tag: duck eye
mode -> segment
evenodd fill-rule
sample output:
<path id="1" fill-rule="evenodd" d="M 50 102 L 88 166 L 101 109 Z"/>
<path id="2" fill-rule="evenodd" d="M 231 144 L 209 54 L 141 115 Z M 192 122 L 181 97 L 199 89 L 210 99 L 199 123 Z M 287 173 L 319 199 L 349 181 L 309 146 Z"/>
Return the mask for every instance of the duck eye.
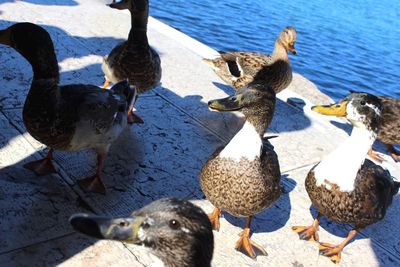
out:
<path id="1" fill-rule="evenodd" d="M 119 224 L 120 227 L 124 227 L 128 226 L 128 223 L 124 221 L 121 221 Z"/>
<path id="2" fill-rule="evenodd" d="M 151 225 L 147 222 L 143 222 L 141 226 L 143 228 L 141 229 L 145 229 L 144 230 L 149 228 L 150 226 Z"/>
<path id="3" fill-rule="evenodd" d="M 175 230 L 179 228 L 180 226 L 180 224 L 177 220 L 173 219 L 169 221 L 169 226 L 170 228 Z"/>
<path id="4" fill-rule="evenodd" d="M 360 103 L 362 106 L 366 105 L 366 102 L 362 100 Z"/>

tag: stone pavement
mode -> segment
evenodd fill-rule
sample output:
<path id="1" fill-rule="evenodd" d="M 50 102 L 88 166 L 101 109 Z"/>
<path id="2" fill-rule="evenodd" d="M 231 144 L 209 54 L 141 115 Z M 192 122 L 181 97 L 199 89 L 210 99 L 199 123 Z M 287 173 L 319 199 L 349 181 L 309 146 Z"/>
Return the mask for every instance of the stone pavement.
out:
<path id="1" fill-rule="evenodd" d="M 104 168 L 104 179 L 108 192 L 106 196 L 81 191 L 76 183 L 76 179 L 94 172 L 95 156 L 92 151 L 73 153 L 56 152 L 55 159 L 58 174 L 39 177 L 21 167 L 25 162 L 42 157 L 48 150 L 26 133 L 21 117 L 22 106 L 31 81 L 32 73 L 29 64 L 12 49 L 0 46 L 0 78 L 1 82 L 0 101 L 0 243 L 0 266 L 147 266 L 158 261 L 144 248 L 112 241 L 98 241 L 75 233 L 69 225 L 68 218 L 72 213 L 81 212 L 115 215 L 127 215 L 132 211 L 158 198 L 172 196 L 190 199 L 208 211 L 212 209 L 211 204 L 205 200 L 198 183 L 199 171 L 210 154 L 220 145 L 227 143 L 243 122 L 238 113 L 220 113 L 208 111 L 207 100 L 225 96 L 233 92 L 200 59 L 217 54 L 212 49 L 154 19 L 149 20 L 149 41 L 161 54 L 163 71 L 162 86 L 140 97 L 137 103 L 137 113 L 146 123 L 127 128 L 111 149 Z M 245 220 L 224 214 L 220 232 L 214 232 L 215 240 L 213 266 L 334 266 L 327 258 L 318 255 L 317 243 L 301 241 L 289 228 L 293 225 L 310 224 L 315 213 L 304 187 L 304 179 L 309 169 L 346 137 L 351 127 L 342 120 L 320 117 L 309 110 L 312 101 L 330 100 L 319 93 L 315 86 L 300 75 L 296 75 L 290 89 L 280 92 L 275 116 L 267 135 L 280 135 L 271 140 L 279 156 L 284 194 L 271 208 L 257 215 L 253 225 L 253 239 L 265 247 L 269 254 L 253 260 L 233 249 Z M 52 35 L 60 65 L 62 83 L 83 83 L 102 84 L 101 60 L 118 42 L 126 38 L 131 23 L 128 13 L 107 8 L 105 0 L 60 0 L 54 1 L 36 0 L 0 0 L 0 29 L 17 22 L 28 21 L 43 25 Z M 400 200 L 397 196 L 383 221 L 366 228 L 343 252 L 341 266 L 400 266 L 400 223 L 398 215 Z M 323 219 L 320 230 L 320 239 L 327 242 L 339 242 L 352 226 L 333 223 Z M 392 175 L 399 177 L 399 165 L 387 158 Z"/>

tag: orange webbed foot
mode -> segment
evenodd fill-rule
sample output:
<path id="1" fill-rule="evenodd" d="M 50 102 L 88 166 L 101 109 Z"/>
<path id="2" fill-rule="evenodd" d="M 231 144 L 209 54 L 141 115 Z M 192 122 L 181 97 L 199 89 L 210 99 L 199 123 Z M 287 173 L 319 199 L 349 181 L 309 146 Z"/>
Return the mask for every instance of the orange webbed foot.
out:
<path id="1" fill-rule="evenodd" d="M 341 258 L 341 253 L 342 249 L 340 246 L 334 245 L 327 243 L 320 243 L 319 248 L 319 254 L 330 258 L 333 263 L 337 264 L 340 262 Z"/>
<path id="2" fill-rule="evenodd" d="M 104 194 L 106 193 L 106 189 L 101 179 L 98 175 L 94 175 L 77 181 L 80 187 L 86 191 L 93 192 L 97 193 Z"/>
<path id="3" fill-rule="evenodd" d="M 217 208 L 215 208 L 212 213 L 210 213 L 209 212 L 208 217 L 211 223 L 213 231 L 214 230 L 219 231 L 220 227 L 220 222 L 219 217 L 220 219 L 220 214 L 221 214 L 219 209 Z"/>
<path id="4" fill-rule="evenodd" d="M 110 83 L 111 82 L 107 79 L 105 79 L 105 81 L 103 85 L 101 87 L 105 89 L 109 87 Z"/>
<path id="5" fill-rule="evenodd" d="M 257 256 L 254 250 L 254 248 L 256 249 L 264 255 L 269 255 L 263 247 L 252 240 L 250 238 L 250 228 L 246 228 L 241 232 L 239 240 L 236 243 L 235 249 L 239 251 L 242 251 L 249 256 L 249 257 L 254 258 Z"/>
<path id="6" fill-rule="evenodd" d="M 386 161 L 379 153 L 371 149 L 368 152 L 368 156 L 372 158 L 374 160 L 380 163 L 384 162 L 385 161 Z"/>
<path id="7" fill-rule="evenodd" d="M 294 226 L 293 225 L 292 230 L 298 234 L 300 239 L 303 240 L 314 241 L 318 242 L 319 238 L 318 231 L 318 227 L 310 226 Z"/>
<path id="8" fill-rule="evenodd" d="M 46 157 L 40 160 L 29 162 L 25 164 L 24 163 L 24 168 L 34 171 L 38 176 L 41 176 L 53 173 L 56 173 L 56 171 L 51 159 L 50 159 Z"/>

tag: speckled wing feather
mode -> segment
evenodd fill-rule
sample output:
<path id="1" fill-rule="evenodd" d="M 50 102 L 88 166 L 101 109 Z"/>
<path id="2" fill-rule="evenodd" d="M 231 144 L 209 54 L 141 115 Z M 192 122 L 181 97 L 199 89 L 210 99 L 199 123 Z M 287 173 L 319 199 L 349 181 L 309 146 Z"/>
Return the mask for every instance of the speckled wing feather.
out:
<path id="1" fill-rule="evenodd" d="M 355 189 L 351 192 L 341 192 L 339 188 L 333 184 L 330 191 L 324 185 L 320 186 L 316 186 L 316 180 L 314 176 L 314 167 L 309 173 L 305 182 L 306 188 L 313 205 L 317 207 L 320 213 L 335 221 L 342 223 L 350 223 L 362 228 L 381 220 L 385 215 L 387 208 L 391 204 L 393 196 L 396 192 L 396 186 L 388 171 L 366 159 L 358 173 L 355 182 Z"/>
<path id="2" fill-rule="evenodd" d="M 382 116 L 383 120 L 381 126 L 379 130 L 378 137 L 379 140 L 386 144 L 400 144 L 400 99 L 396 99 L 388 97 L 384 97 L 380 96 L 379 98 L 382 102 L 384 108 Z"/>
<path id="3" fill-rule="evenodd" d="M 121 106 L 127 105 L 126 99 L 124 95 L 115 97 L 112 91 L 103 89 L 92 85 L 75 84 L 71 85 L 60 86 L 60 95 L 48 94 L 55 99 L 49 99 L 38 101 L 32 99 L 24 105 L 24 121 L 27 127 L 34 138 L 47 145 L 53 148 L 63 150 L 67 149 L 75 133 L 78 124 L 87 123 L 87 128 L 100 134 L 110 128 L 114 121 L 117 113 Z M 41 90 L 41 88 L 49 88 L 49 84 L 42 84 L 46 81 L 34 81 L 32 85 L 40 87 L 36 90 Z M 40 106 L 33 105 L 40 102 Z M 57 84 L 52 87 L 57 89 Z M 40 95 L 35 95 L 38 97 L 44 97 Z"/>
<path id="4" fill-rule="evenodd" d="M 267 66 L 273 63 L 273 59 L 271 55 L 258 53 L 254 52 L 234 52 L 230 54 L 237 56 L 237 61 L 240 66 L 242 70 L 244 75 L 249 75 L 254 77 L 264 66 Z"/>

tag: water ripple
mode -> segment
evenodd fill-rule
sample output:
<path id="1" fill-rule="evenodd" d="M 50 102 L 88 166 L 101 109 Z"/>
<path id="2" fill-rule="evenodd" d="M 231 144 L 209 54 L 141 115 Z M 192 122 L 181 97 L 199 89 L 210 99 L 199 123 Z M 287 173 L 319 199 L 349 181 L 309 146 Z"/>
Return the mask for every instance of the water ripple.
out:
<path id="1" fill-rule="evenodd" d="M 239 0 L 214 1 L 208 0 L 198 1 L 188 0 L 151 0 L 151 15 L 203 42 L 217 50 L 231 51 L 236 50 L 257 51 L 270 54 L 273 49 L 274 43 L 280 31 L 287 25 L 295 26 L 298 31 L 298 40 L 296 45 L 298 52 L 297 56 L 290 57 L 294 70 L 316 83 L 321 90 L 336 99 L 340 98 L 348 94 L 348 89 L 363 90 L 380 95 L 386 95 L 400 98 L 400 87 L 397 83 L 400 79 L 400 5 L 395 5 L 392 0 L 370 1 L 357 0 L 353 1 L 342 0 L 330 1 L 317 0 L 313 1 L 284 1 L 272 0 L 268 1 L 256 0 L 243 1 Z"/>

